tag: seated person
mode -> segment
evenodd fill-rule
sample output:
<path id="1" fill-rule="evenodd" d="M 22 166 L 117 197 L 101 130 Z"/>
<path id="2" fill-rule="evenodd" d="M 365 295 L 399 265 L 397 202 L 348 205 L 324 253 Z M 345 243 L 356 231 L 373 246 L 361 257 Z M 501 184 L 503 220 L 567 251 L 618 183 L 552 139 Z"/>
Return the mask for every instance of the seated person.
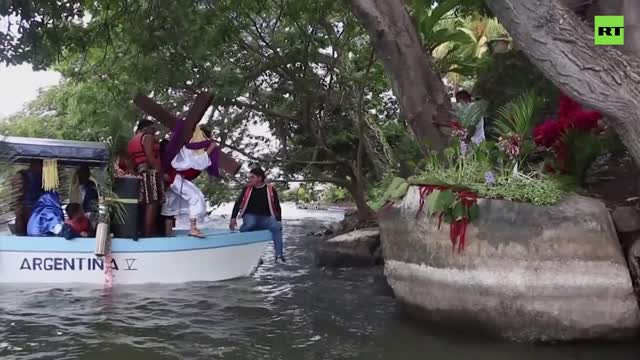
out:
<path id="1" fill-rule="evenodd" d="M 18 175 L 15 179 L 13 186 L 18 196 L 15 205 L 15 231 L 16 235 L 23 236 L 27 236 L 27 225 L 35 204 L 43 192 L 42 187 L 42 168 L 43 164 L 41 160 L 34 160 L 30 163 L 29 168 L 18 171 Z"/>
<path id="2" fill-rule="evenodd" d="M 281 208 L 277 193 L 273 185 L 266 183 L 266 174 L 261 168 L 255 168 L 250 171 L 249 182 L 243 189 L 235 203 L 232 213 L 232 217 L 230 223 L 230 229 L 234 231 L 237 227 L 237 218 L 243 218 L 243 223 L 240 229 L 241 232 L 261 230 L 270 230 L 274 243 L 275 261 L 283 263 L 286 262 L 284 255 L 283 247 L 281 217 Z"/>
<path id="3" fill-rule="evenodd" d="M 75 174 L 70 186 L 69 199 L 71 203 L 77 203 L 81 204 L 83 209 L 88 217 L 92 214 L 99 214 L 99 198 L 96 181 L 94 179 L 91 175 L 90 169 L 86 166 L 81 166 Z"/>
<path id="4" fill-rule="evenodd" d="M 79 237 L 88 237 L 91 229 L 89 219 L 84 214 L 82 206 L 78 203 L 69 203 L 65 210 L 68 218 L 62 227 L 61 236 L 68 240 Z"/>
<path id="5" fill-rule="evenodd" d="M 61 207 L 58 193 L 54 191 L 46 191 L 39 197 L 34 206 L 27 225 L 27 234 L 30 236 L 46 236 L 57 235 L 60 233 L 64 219 L 64 215 Z"/>

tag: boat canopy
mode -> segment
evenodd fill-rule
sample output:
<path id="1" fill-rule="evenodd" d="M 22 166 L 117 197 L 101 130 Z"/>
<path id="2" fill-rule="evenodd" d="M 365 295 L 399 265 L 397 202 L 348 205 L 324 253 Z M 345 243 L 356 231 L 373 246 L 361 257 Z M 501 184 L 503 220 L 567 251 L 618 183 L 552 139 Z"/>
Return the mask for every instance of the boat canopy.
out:
<path id="1" fill-rule="evenodd" d="M 61 165 L 71 166 L 86 165 L 99 167 L 105 165 L 109 160 L 110 155 L 107 147 L 104 143 L 92 142 L 63 140 L 32 138 L 5 136 L 7 137 L 0 137 L 0 162 L 5 163 L 11 163 L 26 164 L 33 160 L 41 160 L 56 159 Z"/>

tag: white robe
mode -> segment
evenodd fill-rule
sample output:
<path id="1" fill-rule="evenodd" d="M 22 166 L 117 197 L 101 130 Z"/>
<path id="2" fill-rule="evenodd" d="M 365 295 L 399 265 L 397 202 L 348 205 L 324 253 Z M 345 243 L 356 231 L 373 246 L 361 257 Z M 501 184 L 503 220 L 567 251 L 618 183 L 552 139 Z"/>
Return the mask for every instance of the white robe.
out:
<path id="1" fill-rule="evenodd" d="M 206 169 L 211 165 L 211 161 L 208 154 L 205 152 L 201 152 L 201 153 L 196 150 L 190 150 L 183 146 L 180 151 L 172 161 L 171 163 L 172 167 L 178 171 L 183 171 L 189 169 L 193 169 L 202 171 Z"/>
<path id="2" fill-rule="evenodd" d="M 174 216 L 187 215 L 192 219 L 203 220 L 206 214 L 206 204 L 204 195 L 195 184 L 188 180 L 184 179 L 181 175 L 177 174 L 172 184 L 166 189 L 165 196 L 166 198 L 163 204 L 161 213 L 165 216 Z"/>

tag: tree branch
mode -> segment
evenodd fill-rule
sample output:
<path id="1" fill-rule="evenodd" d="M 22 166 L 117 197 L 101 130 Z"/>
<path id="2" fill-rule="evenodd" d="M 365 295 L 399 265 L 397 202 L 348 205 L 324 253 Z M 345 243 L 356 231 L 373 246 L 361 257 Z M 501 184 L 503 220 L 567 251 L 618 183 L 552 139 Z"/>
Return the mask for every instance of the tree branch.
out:
<path id="1" fill-rule="evenodd" d="M 263 107 L 259 105 L 247 103 L 239 100 L 232 100 L 225 102 L 225 105 L 229 105 L 236 106 L 242 108 L 248 108 L 262 113 L 265 115 L 280 118 L 287 120 L 294 121 L 300 121 L 297 117 L 290 115 L 277 112 Z"/>
<path id="2" fill-rule="evenodd" d="M 331 183 L 344 187 L 348 184 L 346 180 L 330 177 L 319 177 L 317 178 L 294 179 L 286 180 L 288 179 L 282 179 L 270 180 L 270 182 L 275 183 L 291 183 L 291 182 L 295 183 L 308 182 Z"/>

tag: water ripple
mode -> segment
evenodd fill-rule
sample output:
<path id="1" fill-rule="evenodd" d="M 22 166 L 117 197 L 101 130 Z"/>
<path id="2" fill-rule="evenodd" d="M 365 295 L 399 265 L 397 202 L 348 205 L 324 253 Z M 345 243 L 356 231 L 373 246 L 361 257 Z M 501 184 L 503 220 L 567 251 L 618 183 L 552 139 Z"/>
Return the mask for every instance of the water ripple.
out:
<path id="1" fill-rule="evenodd" d="M 195 283 L 176 286 L 149 285 L 116 287 L 106 292 L 98 288 L 64 288 L 44 289 L 31 286 L 0 286 L 0 359 L 137 359 L 268 359 L 435 359 L 499 359 L 539 360 L 599 359 L 605 356 L 623 360 L 640 358 L 640 348 L 636 346 L 598 347 L 539 347 L 462 339 L 450 334 L 443 334 L 421 327 L 406 319 L 398 309 L 385 284 L 381 269 L 321 269 L 314 267 L 313 249 L 318 245 L 318 239 L 304 235 L 318 228 L 318 224 L 306 220 L 286 223 L 285 232 L 289 262 L 286 266 L 274 265 L 271 251 L 265 257 L 265 264 L 250 278 L 218 283 Z"/>

